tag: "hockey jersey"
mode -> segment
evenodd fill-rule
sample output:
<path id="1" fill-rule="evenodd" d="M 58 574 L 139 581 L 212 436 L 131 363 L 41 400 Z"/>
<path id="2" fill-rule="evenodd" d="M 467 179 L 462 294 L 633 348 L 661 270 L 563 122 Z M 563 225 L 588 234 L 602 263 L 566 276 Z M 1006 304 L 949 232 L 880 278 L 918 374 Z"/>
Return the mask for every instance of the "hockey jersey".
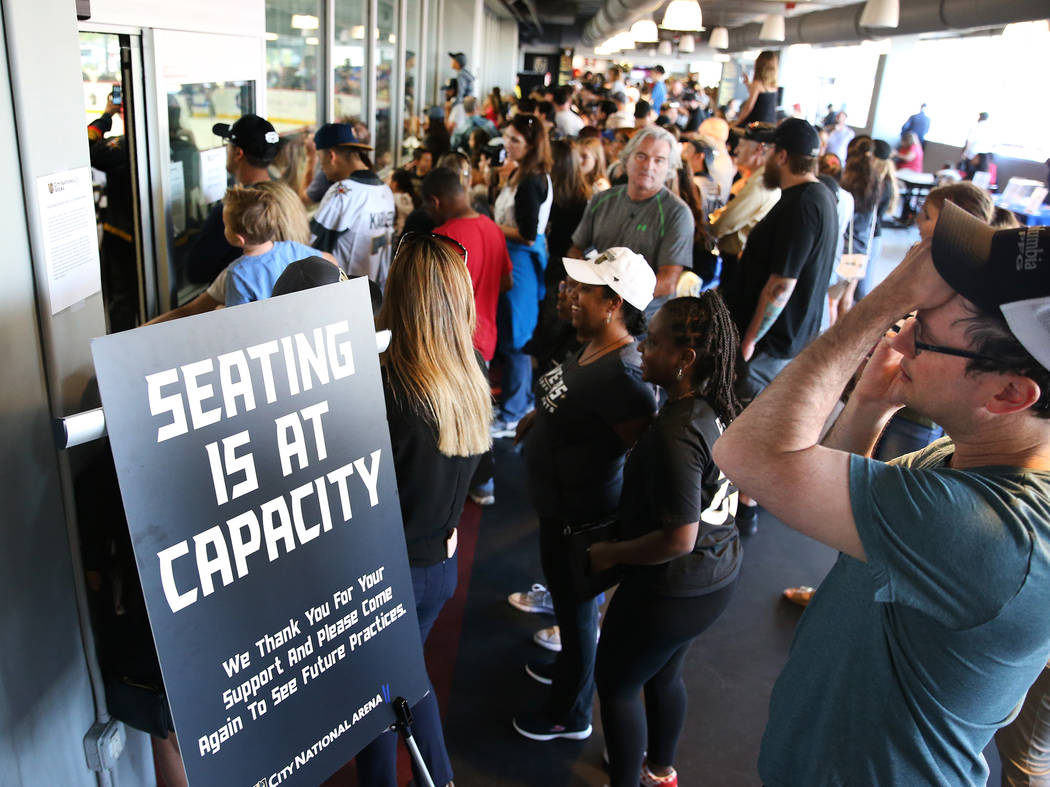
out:
<path id="1" fill-rule="evenodd" d="M 334 183 L 327 191 L 310 225 L 312 234 L 311 245 L 316 249 L 331 252 L 348 275 L 364 275 L 384 288 L 391 260 L 395 207 L 393 193 L 372 171 L 362 170 L 352 174 L 349 178 Z"/>

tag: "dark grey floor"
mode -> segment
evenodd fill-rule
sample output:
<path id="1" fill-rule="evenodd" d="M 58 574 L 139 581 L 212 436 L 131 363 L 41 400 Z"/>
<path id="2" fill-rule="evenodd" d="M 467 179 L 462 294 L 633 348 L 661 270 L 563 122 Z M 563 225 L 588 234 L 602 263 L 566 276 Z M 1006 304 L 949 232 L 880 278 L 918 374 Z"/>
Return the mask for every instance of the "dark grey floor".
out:
<path id="1" fill-rule="evenodd" d="M 597 710 L 594 735 L 584 742 L 535 743 L 515 734 L 509 722 L 515 711 L 539 707 L 545 689 L 523 674 L 524 661 L 545 653 L 531 642 L 533 630 L 553 622 L 545 616 L 519 612 L 505 601 L 508 592 L 525 589 L 541 579 L 535 518 L 524 496 L 521 461 L 502 440 L 498 448 L 497 504 L 484 511 L 463 627 L 465 641 L 460 650 L 446 723 L 446 734 L 459 785 L 603 785 L 605 776 L 600 767 L 603 745 Z M 789 585 L 818 583 L 835 559 L 832 551 L 788 529 L 764 514 L 757 535 L 746 542 L 743 574 L 735 597 L 721 619 L 696 641 L 688 657 L 686 675 L 691 705 L 676 764 L 682 785 L 758 785 L 755 760 L 766 717 L 769 691 L 784 661 L 801 610 L 779 600 L 780 591 Z"/>

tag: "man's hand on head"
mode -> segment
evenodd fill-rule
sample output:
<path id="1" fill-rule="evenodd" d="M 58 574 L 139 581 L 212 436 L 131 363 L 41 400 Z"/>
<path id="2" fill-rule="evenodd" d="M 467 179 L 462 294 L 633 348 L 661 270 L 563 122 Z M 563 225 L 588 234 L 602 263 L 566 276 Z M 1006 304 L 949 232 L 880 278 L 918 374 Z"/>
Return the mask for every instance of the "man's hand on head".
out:
<path id="1" fill-rule="evenodd" d="M 931 250 L 931 242 L 927 240 L 916 243 L 878 289 L 904 299 L 906 303 L 904 312 L 926 309 L 934 309 L 944 304 L 957 294 L 934 268 Z"/>

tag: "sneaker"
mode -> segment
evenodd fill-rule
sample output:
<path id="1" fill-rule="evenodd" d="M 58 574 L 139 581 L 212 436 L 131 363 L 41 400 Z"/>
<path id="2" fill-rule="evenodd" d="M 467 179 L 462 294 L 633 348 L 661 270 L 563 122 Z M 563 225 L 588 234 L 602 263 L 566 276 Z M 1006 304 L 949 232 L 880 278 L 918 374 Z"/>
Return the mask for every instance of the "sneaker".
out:
<path id="1" fill-rule="evenodd" d="M 572 729 L 561 724 L 552 724 L 543 714 L 535 713 L 527 713 L 516 716 L 513 720 L 514 729 L 523 736 L 532 740 L 541 741 L 549 741 L 561 738 L 576 740 L 583 740 L 589 737 L 593 727 L 589 724 L 581 728 Z"/>
<path id="2" fill-rule="evenodd" d="M 561 652 L 560 628 L 555 625 L 535 631 L 533 639 L 536 644 L 548 650 L 555 652 Z"/>
<path id="3" fill-rule="evenodd" d="M 537 583 L 532 586 L 531 591 L 510 593 L 507 600 L 511 605 L 524 612 L 554 614 L 554 610 L 550 593 L 542 584 Z"/>
<path id="4" fill-rule="evenodd" d="M 515 438 L 518 421 L 506 421 L 501 419 L 497 419 L 492 422 L 490 432 L 492 439 L 509 438 Z"/>
<path id="5" fill-rule="evenodd" d="M 494 492 L 480 488 L 475 489 L 471 489 L 468 493 L 469 498 L 476 504 L 483 507 L 490 506 L 495 504 L 495 499 Z"/>
<path id="6" fill-rule="evenodd" d="M 550 663 L 535 661 L 526 662 L 525 669 L 526 674 L 534 680 L 544 685 L 551 685 L 553 681 L 553 673 L 554 665 Z"/>
<path id="7" fill-rule="evenodd" d="M 654 774 L 648 767 L 647 763 L 643 762 L 640 778 L 640 783 L 641 787 L 678 787 L 677 772 L 672 768 L 670 773 L 666 776 L 661 777 Z"/>

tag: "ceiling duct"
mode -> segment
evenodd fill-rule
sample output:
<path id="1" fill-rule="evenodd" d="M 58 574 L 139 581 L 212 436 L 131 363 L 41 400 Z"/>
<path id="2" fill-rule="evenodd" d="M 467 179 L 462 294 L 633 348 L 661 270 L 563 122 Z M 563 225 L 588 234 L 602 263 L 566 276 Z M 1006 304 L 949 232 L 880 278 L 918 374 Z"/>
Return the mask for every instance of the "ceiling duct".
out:
<path id="1" fill-rule="evenodd" d="M 580 38 L 584 45 L 593 47 L 619 31 L 627 29 L 640 18 L 652 14 L 666 0 L 605 0 L 598 12 L 586 25 Z"/>
<path id="2" fill-rule="evenodd" d="M 994 3 L 983 0 L 916 0 L 901 4 L 899 26 L 892 30 L 862 27 L 859 22 L 865 3 L 824 10 L 786 18 L 784 45 L 853 43 L 868 39 L 935 32 L 1000 26 L 1014 22 L 1042 20 L 1047 17 L 1046 0 L 1000 0 Z M 728 50 L 734 52 L 765 48 L 766 43 L 760 38 L 761 24 L 756 23 L 730 29 Z"/>

